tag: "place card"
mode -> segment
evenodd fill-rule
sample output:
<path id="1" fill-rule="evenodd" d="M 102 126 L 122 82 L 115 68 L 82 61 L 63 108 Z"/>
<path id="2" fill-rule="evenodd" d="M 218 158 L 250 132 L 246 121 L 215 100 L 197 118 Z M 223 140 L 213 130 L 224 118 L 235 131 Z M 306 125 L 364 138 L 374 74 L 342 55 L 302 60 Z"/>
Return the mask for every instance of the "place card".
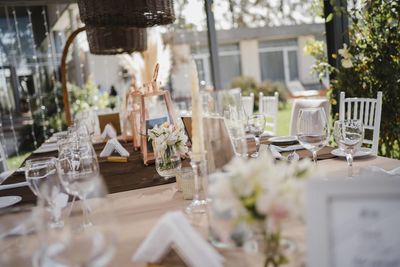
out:
<path id="1" fill-rule="evenodd" d="M 362 267 L 385 266 L 400 266 L 400 237 L 398 230 L 400 223 L 400 178 L 377 175 L 373 178 L 363 177 L 356 179 L 343 179 L 315 180 L 308 183 L 307 200 L 307 234 L 308 266 L 313 267 Z"/>
<path id="2" fill-rule="evenodd" d="M 101 137 L 103 140 L 107 138 L 109 138 L 109 139 L 117 137 L 117 133 L 113 126 L 111 125 L 113 124 L 107 124 L 104 128 L 103 133 L 102 131 Z"/>
<path id="3" fill-rule="evenodd" d="M 101 152 L 100 155 L 100 157 L 109 157 L 115 150 L 120 156 L 125 157 L 129 157 L 130 153 L 123 147 L 117 139 L 118 138 L 113 138 L 109 140 L 108 140 L 105 146 Z"/>
<path id="4" fill-rule="evenodd" d="M 206 266 L 211 267 L 222 267 L 224 259 L 210 244 L 206 242 L 203 238 L 190 224 L 181 211 L 176 211 L 165 214 L 142 243 L 132 258 L 134 262 L 157 263 L 161 262 L 166 255 L 173 249 L 188 266 L 197 267 L 202 267 Z"/>

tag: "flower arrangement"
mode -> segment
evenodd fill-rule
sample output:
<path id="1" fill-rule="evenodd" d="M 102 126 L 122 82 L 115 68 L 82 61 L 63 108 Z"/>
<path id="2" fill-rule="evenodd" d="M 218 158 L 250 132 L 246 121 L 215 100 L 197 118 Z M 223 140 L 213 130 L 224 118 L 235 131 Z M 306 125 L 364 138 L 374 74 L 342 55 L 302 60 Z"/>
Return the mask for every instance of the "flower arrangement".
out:
<path id="1" fill-rule="evenodd" d="M 149 140 L 151 140 L 153 145 L 153 149 L 156 155 L 156 161 L 157 158 L 161 159 L 160 166 L 159 166 L 161 170 L 165 170 L 173 168 L 175 164 L 172 159 L 177 153 L 179 156 L 179 161 L 181 156 L 185 156 L 188 152 L 187 142 L 188 138 L 185 133 L 183 127 L 175 126 L 167 122 L 165 122 L 159 126 L 157 125 L 148 131 Z"/>
<path id="2" fill-rule="evenodd" d="M 280 235 L 283 224 L 289 219 L 294 218 L 301 218 L 303 211 L 305 178 L 311 176 L 314 172 L 315 165 L 308 159 L 290 163 L 282 161 L 276 163 L 269 153 L 263 153 L 256 159 L 247 160 L 242 158 L 236 158 L 226 166 L 227 175 L 211 181 L 209 185 L 209 194 L 217 197 L 213 198 L 211 206 L 212 212 L 233 214 L 237 224 L 246 224 L 253 227 L 259 231 L 264 242 L 264 252 L 266 256 L 265 266 L 278 266 L 287 262 L 280 245 Z"/>

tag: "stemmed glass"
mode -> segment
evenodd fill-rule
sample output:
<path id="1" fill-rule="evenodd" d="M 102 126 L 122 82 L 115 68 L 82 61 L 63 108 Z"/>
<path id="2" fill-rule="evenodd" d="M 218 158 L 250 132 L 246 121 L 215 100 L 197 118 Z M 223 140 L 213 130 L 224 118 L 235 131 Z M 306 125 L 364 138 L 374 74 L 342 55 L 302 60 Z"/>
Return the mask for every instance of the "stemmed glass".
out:
<path id="1" fill-rule="evenodd" d="M 362 122 L 358 120 L 345 120 L 343 121 L 336 121 L 334 125 L 334 137 L 336 142 L 341 150 L 345 153 L 348 166 L 348 176 L 351 177 L 353 176 L 353 170 L 352 166 L 353 160 L 354 155 L 358 147 L 361 143 L 363 139 L 364 132 Z"/>
<path id="2" fill-rule="evenodd" d="M 42 158 L 27 160 L 25 170 L 25 176 L 30 188 L 35 195 L 49 206 L 49 210 L 51 214 L 51 220 L 50 227 L 55 228 L 63 227 L 64 223 L 61 219 L 61 209 L 67 204 L 68 196 L 62 192 L 62 186 L 59 179 L 57 169 L 57 159 L 53 157 L 48 157 L 46 158 Z"/>
<path id="3" fill-rule="evenodd" d="M 327 145 L 329 137 L 329 132 L 327 118 L 323 108 L 306 108 L 304 109 L 300 109 L 298 116 L 297 125 L 297 138 L 301 145 L 311 152 L 312 152 L 313 160 L 317 164 L 317 152 L 325 146 Z"/>
<path id="4" fill-rule="evenodd" d="M 256 146 L 256 151 L 250 156 L 254 158 L 258 157 L 259 153 L 260 143 L 260 137 L 262 133 L 264 133 L 265 126 L 266 120 L 265 116 L 262 114 L 257 114 L 253 115 L 249 115 L 247 123 L 248 130 L 250 133 L 254 135 Z"/>
<path id="5" fill-rule="evenodd" d="M 45 212 L 37 212 L 35 217 L 36 229 L 40 243 L 37 247 L 32 259 L 33 266 L 95 266 L 97 267 L 108 266 L 115 252 L 116 246 L 116 231 L 117 227 L 110 204 L 107 199 L 105 185 L 100 181 L 93 189 L 86 201 L 87 208 L 90 210 L 91 227 L 83 228 L 81 226 L 83 213 L 78 210 L 74 210 L 69 217 L 65 218 L 67 222 L 65 227 L 56 231 L 45 226 L 42 222 L 47 220 Z M 38 208 L 42 207 L 39 201 Z"/>
<path id="6" fill-rule="evenodd" d="M 93 152 L 93 148 L 89 142 L 79 141 L 64 144 L 60 150 L 58 163 L 57 167 L 60 175 L 61 182 L 68 193 L 79 198 L 82 202 L 82 208 L 84 215 L 84 220 L 83 227 L 91 226 L 92 224 L 88 216 L 88 210 L 85 202 L 87 197 L 101 180 L 99 176 L 99 167 L 96 156 Z"/>

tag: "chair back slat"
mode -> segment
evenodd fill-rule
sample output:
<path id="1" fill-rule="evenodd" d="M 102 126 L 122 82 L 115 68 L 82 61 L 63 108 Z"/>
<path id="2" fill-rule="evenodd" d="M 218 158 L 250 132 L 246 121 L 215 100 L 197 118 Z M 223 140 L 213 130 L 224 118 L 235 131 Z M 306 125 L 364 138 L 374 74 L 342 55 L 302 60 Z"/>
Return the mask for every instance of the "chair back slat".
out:
<path id="1" fill-rule="evenodd" d="M 277 117 L 279 101 L 279 96 L 278 92 L 274 92 L 274 96 L 264 96 L 262 92 L 260 93 L 259 94 L 259 113 L 264 114 L 267 120 L 265 125 L 266 127 L 266 131 L 272 135 L 276 135 L 277 123 Z"/>
<path id="2" fill-rule="evenodd" d="M 365 138 L 364 137 L 363 144 L 367 144 L 372 146 L 371 148 L 374 155 L 377 155 L 378 148 L 379 142 L 379 132 L 381 116 L 382 100 L 382 92 L 378 92 L 376 99 L 370 98 L 345 98 L 345 93 L 341 91 L 340 95 L 339 120 L 349 119 L 357 119 L 362 121 L 365 130 L 371 130 L 373 134 L 372 140 Z"/>
<path id="3" fill-rule="evenodd" d="M 8 171 L 7 157 L 6 156 L 4 148 L 2 143 L 0 143 L 0 173 L 6 171 Z"/>
<path id="4" fill-rule="evenodd" d="M 241 99 L 243 108 L 246 116 L 249 116 L 253 114 L 254 112 L 254 94 L 252 93 L 251 92 L 250 96 L 242 96 Z"/>

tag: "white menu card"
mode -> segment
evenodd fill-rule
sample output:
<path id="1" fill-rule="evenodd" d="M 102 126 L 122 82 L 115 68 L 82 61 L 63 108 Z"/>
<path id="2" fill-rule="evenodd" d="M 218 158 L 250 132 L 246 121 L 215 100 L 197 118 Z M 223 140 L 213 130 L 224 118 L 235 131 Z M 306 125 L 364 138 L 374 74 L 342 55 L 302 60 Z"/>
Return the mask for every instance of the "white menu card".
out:
<path id="1" fill-rule="evenodd" d="M 400 267 L 400 178 L 376 177 L 365 179 L 340 179 L 324 181 L 318 180 L 311 181 L 308 185 L 307 198 L 307 228 L 308 262 L 307 266 L 312 267 Z"/>

